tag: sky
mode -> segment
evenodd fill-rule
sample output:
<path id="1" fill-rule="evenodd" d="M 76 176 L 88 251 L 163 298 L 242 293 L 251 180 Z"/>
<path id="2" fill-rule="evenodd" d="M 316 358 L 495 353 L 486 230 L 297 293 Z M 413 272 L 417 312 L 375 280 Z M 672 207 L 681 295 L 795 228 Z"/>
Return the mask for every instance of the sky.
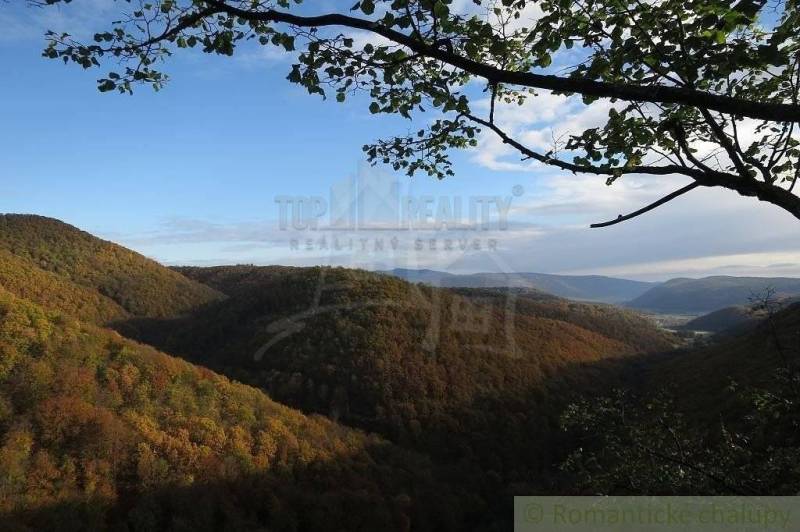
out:
<path id="1" fill-rule="evenodd" d="M 428 118 L 420 117 L 413 123 L 398 117 L 369 114 L 368 101 L 356 98 L 343 104 L 310 96 L 285 80 L 292 57 L 256 46 L 242 48 L 232 59 L 194 52 L 175 55 L 165 68 L 172 80 L 158 94 L 143 86 L 131 96 L 97 92 L 94 81 L 110 68 L 88 70 L 41 58 L 45 29 L 66 30 L 78 35 L 92 35 L 118 16 L 119 5 L 109 0 L 77 0 L 67 7 L 29 8 L 22 2 L 0 3 L 0 63 L 6 67 L 0 85 L 0 212 L 34 213 L 56 218 L 168 264 L 330 264 L 374 269 L 427 268 L 457 272 L 506 271 L 609 275 L 646 280 L 718 275 L 800 276 L 800 224 L 780 209 L 722 190 L 698 190 L 632 221 L 603 229 L 588 229 L 589 223 L 607 220 L 636 209 L 687 182 L 678 178 L 628 176 L 607 188 L 602 178 L 576 176 L 524 162 L 495 138 L 483 134 L 478 148 L 454 156 L 456 175 L 440 181 L 421 175 L 412 178 L 366 164 L 360 146 L 375 139 L 418 129 Z M 544 92 L 523 107 L 498 109 L 498 119 L 529 145 L 542 147 L 555 135 L 601 124 L 610 104 L 601 101 L 591 106 Z"/>

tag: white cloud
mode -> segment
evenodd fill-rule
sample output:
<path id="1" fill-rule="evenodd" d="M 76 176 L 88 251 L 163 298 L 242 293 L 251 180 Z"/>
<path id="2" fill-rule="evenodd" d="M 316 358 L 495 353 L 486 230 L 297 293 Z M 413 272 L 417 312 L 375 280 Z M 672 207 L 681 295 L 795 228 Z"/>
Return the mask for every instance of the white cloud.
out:
<path id="1" fill-rule="evenodd" d="M 509 225 L 506 229 L 449 231 L 439 230 L 388 231 L 384 228 L 353 231 L 282 231 L 274 219 L 221 223 L 181 219 L 166 220 L 159 229 L 143 235 L 104 235 L 168 263 L 222 264 L 243 263 L 302 265 L 327 264 L 374 269 L 399 267 L 440 269 L 461 272 L 488 271 L 529 271 L 576 274 L 593 273 L 652 280 L 713 274 L 800 276 L 800 242 L 797 237 L 797 220 L 780 209 L 716 189 L 699 189 L 637 219 L 604 229 L 588 229 L 588 225 L 640 207 L 680 184 L 668 179 L 631 176 L 607 188 L 600 178 L 553 173 L 537 177 L 539 186 L 531 197 L 514 199 L 509 215 Z M 460 242 L 479 240 L 480 248 L 459 248 Z M 394 236 L 399 240 L 396 249 L 389 243 Z M 335 238 L 340 239 L 340 250 L 332 245 Z M 292 248 L 291 239 L 298 239 L 299 245 Z M 445 249 L 445 240 L 451 240 L 451 249 Z M 324 237 L 328 243 L 323 247 L 318 242 Z M 496 242 L 490 250 L 489 240 Z"/>
<path id="2" fill-rule="evenodd" d="M 403 247 L 396 251 L 356 250 L 290 249 L 289 240 L 309 238 L 307 233 L 279 231 L 275 220 L 247 220 L 235 223 L 211 223 L 201 220 L 171 219 L 150 234 L 114 235 L 113 239 L 169 263 L 226 263 L 245 262 L 305 265 L 323 263 L 372 268 L 412 267 L 474 271 L 537 271 L 559 273 L 595 273 L 651 279 L 724 273 L 742 275 L 800 275 L 800 240 L 797 236 L 798 221 L 777 208 L 721 190 L 697 190 L 635 220 L 602 230 L 587 229 L 590 222 L 603 221 L 640 208 L 687 182 L 679 177 L 625 176 L 608 188 L 603 177 L 560 172 L 531 161 L 520 161 L 520 154 L 490 132 L 484 132 L 470 159 L 479 166 L 497 172 L 514 171 L 533 194 L 512 204 L 508 230 L 474 233 L 485 244 L 490 239 L 497 240 L 497 250 L 472 250 L 416 249 L 416 239 L 459 240 L 459 233 L 403 233 Z M 522 106 L 498 105 L 495 118 L 501 127 L 533 149 L 548 151 L 556 138 L 605 123 L 611 103 L 602 100 L 586 107 L 578 97 L 565 97 L 542 91 Z M 3 38 L 40 38 L 44 28 L 89 34 L 110 21 L 111 0 L 88 0 L 96 9 L 49 8 L 37 11 L 14 9 L 0 13 L 6 31 Z M 283 60 L 288 56 L 273 47 L 260 47 L 239 57 L 241 62 L 254 65 Z M 355 32 L 355 46 L 389 43 L 364 32 Z M 372 243 L 393 236 L 381 231 L 361 231 L 355 237 Z M 754 137 L 754 124 L 748 122 L 739 129 L 745 145 Z M 488 114 L 488 99 L 475 103 L 475 109 Z M 459 0 L 453 9 L 470 7 L 470 0 Z"/>
<path id="3" fill-rule="evenodd" d="M 567 97 L 544 92 L 530 98 L 522 105 L 497 103 L 495 111 L 495 120 L 499 128 L 525 146 L 543 154 L 557 148 L 562 149 L 570 134 L 577 134 L 589 128 L 602 126 L 608 118 L 608 113 L 613 104 L 604 99 L 585 106 L 577 96 Z M 478 147 L 473 150 L 473 161 L 486 168 L 497 171 L 519 171 L 539 169 L 542 165 L 533 161 L 520 162 L 521 154 L 515 149 L 503 143 L 495 133 L 483 127 Z M 485 115 L 489 112 L 489 98 L 475 102 L 474 107 Z"/>
<path id="4" fill-rule="evenodd" d="M 630 276 L 644 278 L 702 277 L 712 275 L 767 276 L 800 276 L 800 250 L 793 251 L 727 254 L 682 259 L 658 261 L 647 261 L 611 267 L 587 270 L 575 270 L 567 272 L 574 274 L 597 274 L 613 276 Z"/>
<path id="5" fill-rule="evenodd" d="M 87 39 L 114 19 L 113 13 L 119 14 L 120 3 L 113 0 L 85 0 L 67 4 L 61 3 L 50 6 L 40 7 L 31 6 L 26 2 L 17 2 L 12 6 L 0 5 L 0 23 L 3 28 L 0 40 L 5 41 L 13 41 L 43 39 L 44 31 L 51 30 L 58 33 L 66 32 L 80 39 Z"/>

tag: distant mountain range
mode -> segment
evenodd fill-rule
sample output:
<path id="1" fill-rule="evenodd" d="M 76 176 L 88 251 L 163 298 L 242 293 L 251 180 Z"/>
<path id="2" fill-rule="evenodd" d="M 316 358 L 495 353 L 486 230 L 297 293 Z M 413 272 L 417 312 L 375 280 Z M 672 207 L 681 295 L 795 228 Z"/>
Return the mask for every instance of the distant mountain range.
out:
<path id="1" fill-rule="evenodd" d="M 393 269 L 382 273 L 395 276 L 408 281 L 442 287 L 485 288 L 494 287 L 531 288 L 569 299 L 610 303 L 623 303 L 637 298 L 661 283 L 645 282 L 596 275 L 578 276 L 532 273 L 492 273 L 456 274 L 432 270 Z"/>
<path id="2" fill-rule="evenodd" d="M 569 299 L 620 304 L 631 308 L 658 313 L 701 315 L 728 307 L 748 305 L 752 298 L 764 293 L 767 288 L 773 289 L 776 299 L 783 299 L 800 296 L 800 279 L 786 278 L 714 276 L 697 279 L 677 278 L 662 283 L 637 281 L 596 275 L 578 276 L 535 273 L 491 273 L 455 274 L 432 270 L 396 269 L 382 272 L 411 282 L 443 287 L 481 288 L 496 287 L 527 288 Z"/>

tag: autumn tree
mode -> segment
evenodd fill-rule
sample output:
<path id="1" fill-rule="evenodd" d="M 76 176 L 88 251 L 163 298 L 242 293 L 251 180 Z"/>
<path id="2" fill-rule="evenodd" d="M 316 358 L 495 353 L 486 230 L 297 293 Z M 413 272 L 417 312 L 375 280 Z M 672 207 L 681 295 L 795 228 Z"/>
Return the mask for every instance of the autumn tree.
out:
<path id="1" fill-rule="evenodd" d="M 638 215 L 699 187 L 719 187 L 774 204 L 800 219 L 800 199 L 793 191 L 800 172 L 800 143 L 796 126 L 800 119 L 800 11 L 797 0 L 519 0 L 363 0 L 328 13 L 314 3 L 304 6 L 300 0 L 155 0 L 151 2 L 120 0 L 121 17 L 86 44 L 66 34 L 50 34 L 45 56 L 91 68 L 105 59 L 123 67 L 99 79 L 99 90 L 129 92 L 135 84 L 149 84 L 158 90 L 167 80 L 159 64 L 180 49 L 199 48 L 208 53 L 231 55 L 246 41 L 280 47 L 297 56 L 287 78 L 310 92 L 343 101 L 359 91 L 368 95 L 371 113 L 398 114 L 410 119 L 428 113 L 420 130 L 364 145 L 368 159 L 411 174 L 420 171 L 442 178 L 453 173 L 449 152 L 477 145 L 479 131 L 491 132 L 524 157 L 568 172 L 598 175 L 610 184 L 626 175 L 682 176 L 690 182 L 651 205 L 597 226 L 611 225 Z M 542 92 L 581 96 L 586 106 L 599 99 L 609 102 L 606 123 L 554 140 L 550 149 L 535 149 L 496 120 L 496 106 L 528 102 L 535 106 Z M 71 0 L 40 0 L 39 4 L 55 4 Z M 570 60 L 557 71 L 552 65 Z"/>

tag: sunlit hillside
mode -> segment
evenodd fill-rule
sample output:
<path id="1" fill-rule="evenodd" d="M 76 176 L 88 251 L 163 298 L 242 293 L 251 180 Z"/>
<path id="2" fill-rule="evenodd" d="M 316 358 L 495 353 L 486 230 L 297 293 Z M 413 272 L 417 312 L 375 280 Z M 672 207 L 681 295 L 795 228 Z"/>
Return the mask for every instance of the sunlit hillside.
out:
<path id="1" fill-rule="evenodd" d="M 19 299 L 0 290 L 0 468 L 0 520 L 3 530 L 136 530 L 141 529 L 190 530 L 320 530 L 332 521 L 347 524 L 347 530 L 460 530 L 461 505 L 467 501 L 433 478 L 429 461 L 396 448 L 381 439 L 348 429 L 321 417 L 309 417 L 272 401 L 262 392 L 99 329 Z"/>
<path id="2" fill-rule="evenodd" d="M 57 275 L 67 281 L 96 292 L 114 302 L 132 316 L 145 317 L 165 317 L 178 315 L 221 297 L 219 293 L 208 287 L 192 281 L 131 250 L 103 240 L 60 221 L 39 216 L 7 214 L 0 216 L 0 249 L 26 260 L 25 266 L 18 262 L 13 268 L 27 267 L 32 264 L 43 270 Z M 98 303 L 108 308 L 108 302 Z M 109 311 L 98 309 L 101 314 Z M 32 274 L 41 277 L 37 271 Z"/>

